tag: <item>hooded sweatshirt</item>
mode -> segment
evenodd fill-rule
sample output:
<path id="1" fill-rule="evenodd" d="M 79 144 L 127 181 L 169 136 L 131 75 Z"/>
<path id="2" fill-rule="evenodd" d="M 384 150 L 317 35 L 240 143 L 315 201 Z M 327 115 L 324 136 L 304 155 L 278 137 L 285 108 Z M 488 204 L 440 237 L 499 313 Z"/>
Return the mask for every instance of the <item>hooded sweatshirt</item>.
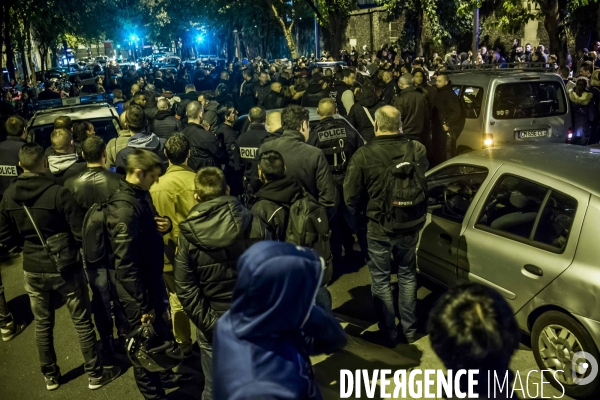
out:
<path id="1" fill-rule="evenodd" d="M 346 335 L 332 315 L 314 305 L 315 296 L 323 273 L 323 268 L 317 254 L 311 250 L 290 244 L 265 241 L 252 246 L 238 261 L 238 278 L 234 289 L 231 309 L 219 320 L 213 341 L 213 390 L 215 399 L 322 399 L 313 371 L 309 356 L 315 354 L 330 353 L 344 346 L 347 342 Z"/>
<path id="2" fill-rule="evenodd" d="M 78 157 L 76 153 L 68 154 L 55 153 L 52 155 L 48 156 L 49 171 L 46 176 L 53 178 L 57 184 L 61 185 L 70 177 L 78 174 L 86 168 L 86 162 L 78 162 Z"/>
<path id="3" fill-rule="evenodd" d="M 163 175 L 168 167 L 168 161 L 164 152 L 164 145 L 166 140 L 160 138 L 153 133 L 149 134 L 145 132 L 140 133 L 136 133 L 129 138 L 127 146 L 118 152 L 117 154 L 115 163 L 117 170 L 116 172 L 122 175 L 126 175 L 127 158 L 130 154 L 134 153 L 136 149 L 146 150 L 154 153 L 159 156 L 163 162 L 162 171 Z"/>
<path id="4" fill-rule="evenodd" d="M 193 207 L 185 221 L 180 224 L 179 245 L 175 259 L 174 272 L 177 295 L 186 313 L 202 333 L 209 344 L 216 319 L 229 309 L 233 288 L 237 274 L 236 263 L 241 254 L 254 243 L 269 237 L 266 225 L 252 215 L 237 198 L 230 196 L 222 196 L 215 199 L 203 202 Z"/>

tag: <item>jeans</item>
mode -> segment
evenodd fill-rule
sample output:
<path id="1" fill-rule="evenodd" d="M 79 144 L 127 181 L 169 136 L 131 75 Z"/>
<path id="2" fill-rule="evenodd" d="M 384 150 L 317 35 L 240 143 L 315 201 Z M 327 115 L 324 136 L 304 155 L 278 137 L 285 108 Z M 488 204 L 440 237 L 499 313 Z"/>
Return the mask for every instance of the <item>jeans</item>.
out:
<path id="1" fill-rule="evenodd" d="M 62 275 L 58 273 L 40 273 L 24 272 L 25 278 L 25 288 L 29 295 L 31 308 L 35 321 L 35 335 L 41 366 L 41 371 L 46 377 L 57 378 L 60 374 L 60 370 L 56 363 L 56 356 L 53 343 L 53 331 L 55 320 L 55 310 L 50 296 L 54 293 L 60 295 L 65 302 L 78 335 L 79 344 L 84 358 L 84 369 L 92 377 L 100 377 L 103 371 L 101 359 L 97 351 L 96 337 L 91 317 L 90 305 L 87 285 L 83 271 L 79 270 L 68 275 Z"/>
<path id="2" fill-rule="evenodd" d="M 197 340 L 200 348 L 201 356 L 201 365 L 203 373 L 205 377 L 205 384 L 201 400 L 212 400 L 213 398 L 212 358 L 212 343 L 208 342 L 208 341 L 202 332 L 198 328 L 197 333 Z"/>
<path id="3" fill-rule="evenodd" d="M 101 339 L 113 338 L 113 325 L 111 313 L 111 300 L 114 305 L 113 311 L 115 319 L 115 324 L 120 334 L 128 331 L 128 323 L 118 298 L 116 290 L 115 270 L 102 267 L 96 268 L 86 268 L 85 270 L 92 292 L 92 298 L 91 305 L 97 329 Z"/>
<path id="4" fill-rule="evenodd" d="M 9 310 L 5 297 L 1 274 L 0 275 L 0 328 L 4 328 L 14 320 Z"/>
<path id="5" fill-rule="evenodd" d="M 172 327 L 174 336 L 176 341 L 179 345 L 184 353 L 190 352 L 192 348 L 191 329 L 190 321 L 181 304 L 176 294 L 174 276 L 169 273 L 165 273 L 164 278 L 167 291 L 169 297 L 169 301 L 171 309 Z"/>
<path id="6" fill-rule="evenodd" d="M 412 339 L 416 333 L 417 322 L 415 312 L 417 287 L 415 253 L 418 233 L 393 237 L 376 235 L 369 232 L 367 237 L 370 260 L 368 264 L 371 276 L 372 283 L 371 287 L 375 311 L 378 321 L 379 328 L 392 339 L 396 338 L 397 332 L 392 292 L 390 281 L 391 269 L 391 256 L 398 267 L 398 307 L 402 329 L 407 339 Z"/>

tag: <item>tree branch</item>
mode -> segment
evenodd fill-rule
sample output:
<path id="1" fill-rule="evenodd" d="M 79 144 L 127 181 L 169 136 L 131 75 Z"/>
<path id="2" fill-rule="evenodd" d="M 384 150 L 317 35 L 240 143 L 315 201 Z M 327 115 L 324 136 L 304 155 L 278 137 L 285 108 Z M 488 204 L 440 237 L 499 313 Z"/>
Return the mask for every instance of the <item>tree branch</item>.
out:
<path id="1" fill-rule="evenodd" d="M 315 5 L 311 0 L 305 0 L 305 1 L 315 13 L 318 19 L 322 21 L 324 21 L 325 20 L 323 16 Z"/>

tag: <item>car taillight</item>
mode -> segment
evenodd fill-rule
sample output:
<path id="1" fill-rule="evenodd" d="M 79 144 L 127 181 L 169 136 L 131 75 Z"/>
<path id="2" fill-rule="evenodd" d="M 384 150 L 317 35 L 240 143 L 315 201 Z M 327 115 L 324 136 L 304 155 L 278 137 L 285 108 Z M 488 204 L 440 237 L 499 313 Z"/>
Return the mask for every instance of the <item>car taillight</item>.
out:
<path id="1" fill-rule="evenodd" d="M 573 137 L 573 129 L 571 126 L 567 131 L 567 142 L 569 142 Z"/>

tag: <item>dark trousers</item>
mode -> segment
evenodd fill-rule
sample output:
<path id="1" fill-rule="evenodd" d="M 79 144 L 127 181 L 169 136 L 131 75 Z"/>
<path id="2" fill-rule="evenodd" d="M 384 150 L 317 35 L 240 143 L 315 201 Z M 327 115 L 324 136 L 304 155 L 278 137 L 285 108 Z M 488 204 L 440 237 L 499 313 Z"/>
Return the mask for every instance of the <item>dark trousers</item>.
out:
<path id="1" fill-rule="evenodd" d="M 331 213 L 330 221 L 331 237 L 330 241 L 333 256 L 336 261 L 340 259 L 342 252 L 342 245 L 345 249 L 348 256 L 351 252 L 354 244 L 353 232 L 357 237 L 365 260 L 367 256 L 366 249 L 366 230 L 361 227 L 359 222 L 360 216 L 351 214 L 345 203 L 343 195 L 343 187 L 337 184 L 338 193 L 340 197 L 340 201 L 338 207 L 334 209 L 335 213 Z"/>
<path id="2" fill-rule="evenodd" d="M 92 292 L 92 298 L 91 305 L 97 329 L 101 339 L 113 338 L 113 325 L 111 313 L 111 300 L 115 306 L 112 309 L 115 319 L 115 324 L 120 334 L 129 331 L 127 319 L 123 311 L 116 291 L 115 270 L 102 267 L 94 268 L 90 267 L 85 269 Z"/>
<path id="3" fill-rule="evenodd" d="M 201 354 L 201 367 L 205 378 L 205 382 L 204 389 L 202 395 L 201 400 L 213 400 L 213 388 L 212 365 L 212 343 L 208 341 L 204 334 L 197 328 L 197 339 Z"/>
<path id="4" fill-rule="evenodd" d="M 54 293 L 60 295 L 65 302 L 76 330 L 80 346 L 84 359 L 84 369 L 91 377 L 98 377 L 102 375 L 102 362 L 97 350 L 96 337 L 91 317 L 90 305 L 87 284 L 83 271 L 81 269 L 75 272 L 63 275 L 56 273 L 40 273 L 24 272 L 25 278 L 25 287 L 30 299 L 31 308 L 35 319 L 35 334 L 41 366 L 41 372 L 47 377 L 57 378 L 60 374 L 53 343 L 53 330 L 55 322 L 55 312 L 53 303 L 51 298 Z"/>
<path id="5" fill-rule="evenodd" d="M 8 308 L 4 292 L 4 286 L 3 286 L 1 274 L 0 275 L 0 328 L 4 328 L 14 320 Z"/>

